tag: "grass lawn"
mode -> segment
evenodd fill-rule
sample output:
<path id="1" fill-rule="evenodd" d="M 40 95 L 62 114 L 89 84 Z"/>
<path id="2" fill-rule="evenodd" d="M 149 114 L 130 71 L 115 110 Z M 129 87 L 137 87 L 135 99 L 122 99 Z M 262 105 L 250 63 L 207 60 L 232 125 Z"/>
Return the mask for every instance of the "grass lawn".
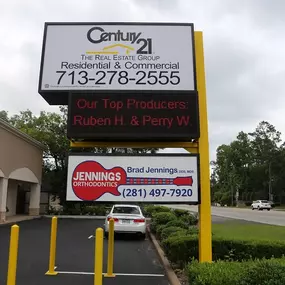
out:
<path id="1" fill-rule="evenodd" d="M 244 223 L 240 221 L 230 221 L 220 224 L 212 224 L 212 231 L 215 236 L 218 236 L 233 239 L 240 239 L 261 240 L 268 240 L 285 241 L 285 227 L 279 226 L 251 223 Z"/>

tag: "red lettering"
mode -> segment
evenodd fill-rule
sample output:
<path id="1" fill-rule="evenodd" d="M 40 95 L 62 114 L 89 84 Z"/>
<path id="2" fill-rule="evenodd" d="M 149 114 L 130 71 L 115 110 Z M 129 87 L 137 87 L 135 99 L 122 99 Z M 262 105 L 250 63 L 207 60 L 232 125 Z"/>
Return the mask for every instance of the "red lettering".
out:
<path id="1" fill-rule="evenodd" d="M 149 116 L 143 116 L 142 124 L 145 126 L 147 123 L 151 122 L 151 117 Z"/>
<path id="2" fill-rule="evenodd" d="M 177 102 L 179 103 L 179 107 L 181 110 L 188 109 L 187 105 L 189 104 L 186 102 Z"/>
<path id="3" fill-rule="evenodd" d="M 152 100 L 148 101 L 139 101 L 135 99 L 128 99 L 127 102 L 127 109 L 132 109 L 130 108 L 137 109 L 146 109 L 150 110 L 161 109 L 165 110 L 166 109 L 186 109 L 185 104 L 186 106 L 186 102 L 166 101 L 156 101 Z"/>
<path id="4" fill-rule="evenodd" d="M 88 126 L 104 126 L 111 125 L 111 119 L 109 118 L 96 118 L 92 116 L 88 117 L 87 118 L 79 115 L 75 115 L 73 118 L 73 125 Z"/>
<path id="5" fill-rule="evenodd" d="M 190 117 L 191 116 L 180 116 L 182 117 L 177 116 L 176 119 L 177 117 L 177 122 L 179 126 L 183 125 L 185 126 L 189 125 Z"/>
<path id="6" fill-rule="evenodd" d="M 171 127 L 173 123 L 173 118 L 156 118 L 149 116 L 143 116 L 142 123 L 143 126 L 147 125 L 164 127 L 171 128 Z"/>
<path id="7" fill-rule="evenodd" d="M 102 99 L 104 103 L 104 108 L 106 109 L 111 108 L 109 109 L 114 109 L 118 111 L 122 109 L 123 107 L 123 101 L 110 101 L 110 99 Z"/>
<path id="8" fill-rule="evenodd" d="M 115 126 L 120 124 L 121 126 L 124 125 L 124 120 L 123 116 L 118 117 L 120 116 L 115 116 L 114 119 L 114 124 Z"/>
<path id="9" fill-rule="evenodd" d="M 84 99 L 80 99 L 78 100 L 77 100 L 76 104 L 79 109 L 86 109 L 84 108 L 92 109 L 96 109 L 98 101 L 88 101 Z"/>
<path id="10" fill-rule="evenodd" d="M 82 116 L 78 115 L 76 115 L 75 117 L 74 115 L 73 121 L 73 125 L 78 125 L 82 126 Z"/>
<path id="11" fill-rule="evenodd" d="M 134 99 L 128 99 L 127 102 L 127 108 L 130 109 L 134 104 L 135 106 L 136 100 Z"/>

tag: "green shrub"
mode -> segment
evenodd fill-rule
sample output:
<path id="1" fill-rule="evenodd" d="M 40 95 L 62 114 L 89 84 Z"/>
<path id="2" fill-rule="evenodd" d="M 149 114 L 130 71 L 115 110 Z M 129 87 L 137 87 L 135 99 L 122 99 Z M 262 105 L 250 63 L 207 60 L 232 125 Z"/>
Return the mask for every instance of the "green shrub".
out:
<path id="1" fill-rule="evenodd" d="M 198 223 L 198 218 L 197 214 L 188 213 L 188 215 L 184 215 L 179 218 L 181 221 L 185 222 L 188 226 L 197 225 Z"/>
<path id="2" fill-rule="evenodd" d="M 147 205 L 149 206 L 144 206 L 143 208 L 144 214 L 148 217 L 153 217 L 156 213 L 165 212 L 171 212 L 171 209 L 167 207 L 163 206 Z"/>
<path id="3" fill-rule="evenodd" d="M 168 227 L 164 224 L 159 224 L 156 229 L 156 233 L 158 238 L 160 239 L 161 238 L 161 234 L 164 229 Z"/>
<path id="4" fill-rule="evenodd" d="M 179 219 L 175 219 L 170 221 L 165 225 L 168 227 L 178 227 L 187 229 L 189 226 L 186 224 L 187 223 Z"/>
<path id="5" fill-rule="evenodd" d="M 212 263 L 199 263 L 195 261 L 188 265 L 187 269 L 189 280 L 189 284 L 194 285 L 265 285 L 281 285 L 285 284 L 285 258 L 280 259 L 260 260 L 252 260 L 244 262 L 230 262 L 220 261 Z"/>
<path id="6" fill-rule="evenodd" d="M 244 267 L 242 263 L 232 262 L 225 262 L 203 263 L 199 263 L 198 261 L 194 261 L 188 265 L 186 270 L 188 275 L 189 284 L 194 285 L 239 285 L 240 276 L 243 276 Z"/>
<path id="7" fill-rule="evenodd" d="M 178 218 L 182 216 L 186 216 L 189 215 L 189 211 L 180 209 L 174 209 L 173 211 L 174 213 Z"/>
<path id="8" fill-rule="evenodd" d="M 272 257 L 279 258 L 285 253 L 285 242 L 267 241 L 236 240 L 232 240 L 214 237 L 212 241 L 213 260 L 222 260 L 239 261 L 248 260 L 252 258 L 257 258 L 262 259 L 263 257 L 268 259 Z M 198 235 L 186 235 L 182 236 L 172 236 L 162 241 L 162 245 L 167 255 L 171 261 L 176 263 L 181 266 L 183 266 L 193 258 L 198 259 Z"/>
<path id="9" fill-rule="evenodd" d="M 150 224 L 150 228 L 151 232 L 156 233 L 157 227 L 158 225 L 153 219 Z"/>
<path id="10" fill-rule="evenodd" d="M 105 216 L 106 214 L 106 207 L 103 205 L 95 205 L 97 206 L 93 205 L 95 206 L 88 206 L 82 207 L 81 212 L 82 215 L 88 215 Z"/>
<path id="11" fill-rule="evenodd" d="M 262 285 L 285 285 L 285 260 L 273 260 L 275 259 L 267 260 L 257 260 L 253 262 L 246 267 L 245 273 L 241 280 L 240 285 L 253 285 L 257 284 Z"/>
<path id="12" fill-rule="evenodd" d="M 182 235 L 187 233 L 187 229 L 175 226 L 169 226 L 171 227 L 166 227 L 162 229 L 160 236 L 162 240 L 163 240 L 170 237 L 171 236 Z"/>
<path id="13" fill-rule="evenodd" d="M 169 238 L 162 240 L 162 245 L 165 252 L 170 261 L 174 262 L 175 263 L 182 268 L 193 258 L 198 259 L 198 237 L 196 236 L 190 235 L 184 234 L 186 235 L 174 235 L 169 237 Z M 190 246 L 191 248 L 188 247 Z"/>
<path id="14" fill-rule="evenodd" d="M 154 214 L 154 215 L 152 219 L 150 224 L 150 228 L 152 232 L 157 233 L 159 225 L 164 227 L 168 224 L 167 223 L 176 219 L 176 217 L 173 213 L 169 212 L 161 212 Z M 163 229 L 162 228 L 161 226 L 159 229 L 159 231 Z"/>
<path id="15" fill-rule="evenodd" d="M 153 217 L 153 220 L 159 225 L 165 225 L 170 221 L 177 219 L 175 215 L 173 213 L 169 212 L 158 212 L 160 213 L 156 213 Z"/>
<path id="16" fill-rule="evenodd" d="M 199 232 L 199 230 L 197 226 L 190 226 L 187 230 L 187 234 L 189 235 L 193 235 L 198 236 Z"/>

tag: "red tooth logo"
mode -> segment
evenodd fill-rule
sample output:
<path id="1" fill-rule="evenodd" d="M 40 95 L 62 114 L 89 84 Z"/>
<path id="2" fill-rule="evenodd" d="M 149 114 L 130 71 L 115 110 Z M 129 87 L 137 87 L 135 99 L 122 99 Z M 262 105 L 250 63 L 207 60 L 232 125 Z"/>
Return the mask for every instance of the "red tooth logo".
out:
<path id="1" fill-rule="evenodd" d="M 79 164 L 75 169 L 72 176 L 72 186 L 73 190 L 77 197 L 83 200 L 96 200 L 106 193 L 109 193 L 115 196 L 119 196 L 122 195 L 118 192 L 117 187 L 122 184 L 126 184 L 127 177 L 126 173 L 124 169 L 120 167 L 115 167 L 108 170 L 103 167 L 100 163 L 93 161 L 86 161 Z"/>

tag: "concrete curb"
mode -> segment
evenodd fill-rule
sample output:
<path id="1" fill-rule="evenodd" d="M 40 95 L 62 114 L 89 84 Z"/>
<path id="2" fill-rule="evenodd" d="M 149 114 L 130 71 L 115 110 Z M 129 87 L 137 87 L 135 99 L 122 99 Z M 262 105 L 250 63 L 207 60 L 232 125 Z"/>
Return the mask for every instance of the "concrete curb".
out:
<path id="1" fill-rule="evenodd" d="M 181 284 L 177 276 L 171 266 L 170 263 L 166 257 L 164 252 L 162 248 L 160 246 L 156 238 L 151 232 L 149 228 L 149 226 L 147 226 L 147 231 L 148 235 L 154 246 L 159 256 L 159 258 L 165 270 L 168 280 L 171 285 L 181 285 Z"/>

